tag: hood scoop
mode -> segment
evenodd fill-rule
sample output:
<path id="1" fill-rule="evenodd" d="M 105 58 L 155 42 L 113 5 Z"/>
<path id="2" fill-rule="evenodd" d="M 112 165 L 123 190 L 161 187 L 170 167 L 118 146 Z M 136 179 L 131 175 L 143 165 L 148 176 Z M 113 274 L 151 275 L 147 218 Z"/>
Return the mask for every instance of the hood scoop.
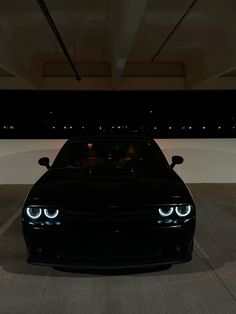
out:
<path id="1" fill-rule="evenodd" d="M 89 183 L 90 187 L 95 188 L 118 188 L 125 187 L 129 185 L 132 180 L 133 183 L 134 179 L 135 178 L 130 177 L 120 178 L 122 177 L 117 178 L 105 177 L 101 178 L 93 178 Z"/>
<path id="2" fill-rule="evenodd" d="M 91 182 L 90 185 L 92 188 L 118 188 L 123 187 L 127 185 L 127 182 L 120 182 L 112 181 L 109 181 L 105 182 Z"/>

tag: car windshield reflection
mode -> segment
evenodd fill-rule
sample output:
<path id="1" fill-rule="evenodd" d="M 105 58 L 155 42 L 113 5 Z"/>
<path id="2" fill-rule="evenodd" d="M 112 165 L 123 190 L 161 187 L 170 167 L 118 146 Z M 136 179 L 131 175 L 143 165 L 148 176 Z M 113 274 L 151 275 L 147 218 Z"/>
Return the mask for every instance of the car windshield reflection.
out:
<path id="1" fill-rule="evenodd" d="M 61 153 L 58 156 L 53 165 L 53 169 L 75 169 L 83 171 L 89 171 L 95 174 L 103 173 L 108 174 L 110 171 L 110 175 L 122 172 L 133 173 L 149 173 L 155 171 L 156 169 L 161 170 L 165 170 L 167 167 L 166 162 L 163 156 L 156 148 L 156 146 L 148 142 L 139 143 L 131 142 L 115 142 L 97 141 L 92 143 L 82 142 L 76 142 L 72 143 L 63 149 Z"/>

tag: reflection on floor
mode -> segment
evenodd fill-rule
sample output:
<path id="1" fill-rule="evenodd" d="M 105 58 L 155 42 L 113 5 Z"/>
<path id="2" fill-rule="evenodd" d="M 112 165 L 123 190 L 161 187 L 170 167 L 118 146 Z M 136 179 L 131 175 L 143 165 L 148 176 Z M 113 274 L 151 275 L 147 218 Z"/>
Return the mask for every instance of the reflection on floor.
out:
<path id="1" fill-rule="evenodd" d="M 88 313 L 119 314 L 126 313 L 133 314 L 182 313 L 236 313 L 236 184 L 192 184 L 188 185 L 194 196 L 197 208 L 197 221 L 196 238 L 193 259 L 190 263 L 176 265 L 167 270 L 151 272 L 143 272 L 121 275 L 104 275 L 80 273 L 61 272 L 48 267 L 32 266 L 25 263 L 25 247 L 21 232 L 20 209 L 25 196 L 30 186 L 22 185 L 0 185 L 0 313 Z"/>

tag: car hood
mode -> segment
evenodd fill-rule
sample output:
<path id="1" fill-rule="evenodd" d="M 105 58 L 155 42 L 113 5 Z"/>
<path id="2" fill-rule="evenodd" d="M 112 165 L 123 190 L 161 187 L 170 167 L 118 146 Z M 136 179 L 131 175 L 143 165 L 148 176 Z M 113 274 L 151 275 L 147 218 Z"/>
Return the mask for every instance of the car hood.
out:
<path id="1" fill-rule="evenodd" d="M 92 206 L 111 204 L 145 204 L 185 202 L 191 202 L 191 197 L 187 187 L 174 171 L 170 170 L 149 177 L 133 175 L 113 176 L 101 176 L 87 175 L 75 170 L 50 170 L 34 185 L 29 194 L 27 199 L 27 203 L 63 206 L 64 205 L 73 207 L 80 206 Z"/>

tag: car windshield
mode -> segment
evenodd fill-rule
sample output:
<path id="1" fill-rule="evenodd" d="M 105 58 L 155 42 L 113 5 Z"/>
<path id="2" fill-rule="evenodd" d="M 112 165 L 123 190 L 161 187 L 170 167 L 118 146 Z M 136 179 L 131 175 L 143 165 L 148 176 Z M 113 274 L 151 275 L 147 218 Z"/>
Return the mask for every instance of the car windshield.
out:
<path id="1" fill-rule="evenodd" d="M 92 170 L 92 174 L 104 174 L 138 173 L 142 172 L 147 173 L 155 171 L 156 169 L 161 170 L 167 169 L 167 161 L 159 148 L 155 142 L 147 141 L 140 142 L 130 141 L 100 141 L 85 142 L 71 142 L 66 144 L 61 150 L 54 162 L 53 168 L 75 168 L 83 170 Z"/>

